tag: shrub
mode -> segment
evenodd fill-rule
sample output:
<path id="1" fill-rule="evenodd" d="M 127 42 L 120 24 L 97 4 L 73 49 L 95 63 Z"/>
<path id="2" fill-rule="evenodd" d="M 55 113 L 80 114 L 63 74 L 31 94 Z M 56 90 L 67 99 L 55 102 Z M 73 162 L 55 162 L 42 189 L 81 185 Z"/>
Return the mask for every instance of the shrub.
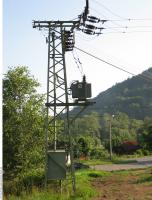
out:
<path id="1" fill-rule="evenodd" d="M 41 169 L 31 169 L 31 170 L 27 172 L 23 172 L 18 175 L 18 177 L 17 177 L 12 180 L 4 180 L 3 184 L 3 188 L 4 194 L 8 195 L 10 194 L 19 195 L 23 192 L 21 191 L 31 192 L 33 186 L 41 187 L 43 186 L 44 178 L 44 171 Z"/>
<path id="2" fill-rule="evenodd" d="M 150 155 L 151 153 L 149 150 L 145 149 L 138 149 L 135 153 L 135 155 L 144 156 Z"/>
<path id="3" fill-rule="evenodd" d="M 90 151 L 90 158 L 97 159 L 108 157 L 108 153 L 105 149 L 98 147 L 93 149 Z"/>

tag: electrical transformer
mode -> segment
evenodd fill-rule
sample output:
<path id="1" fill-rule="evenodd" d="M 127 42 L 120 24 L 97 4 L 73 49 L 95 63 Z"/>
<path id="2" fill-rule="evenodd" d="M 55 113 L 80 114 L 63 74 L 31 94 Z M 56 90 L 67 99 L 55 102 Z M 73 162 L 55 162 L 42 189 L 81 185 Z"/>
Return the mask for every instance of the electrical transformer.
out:
<path id="1" fill-rule="evenodd" d="M 86 78 L 87 77 L 83 76 L 83 80 L 82 82 L 76 81 L 72 83 L 70 89 L 71 87 L 72 94 L 72 98 L 78 99 L 78 101 L 85 101 L 86 99 L 91 97 L 92 96 L 91 91 L 91 84 L 86 82 Z"/>

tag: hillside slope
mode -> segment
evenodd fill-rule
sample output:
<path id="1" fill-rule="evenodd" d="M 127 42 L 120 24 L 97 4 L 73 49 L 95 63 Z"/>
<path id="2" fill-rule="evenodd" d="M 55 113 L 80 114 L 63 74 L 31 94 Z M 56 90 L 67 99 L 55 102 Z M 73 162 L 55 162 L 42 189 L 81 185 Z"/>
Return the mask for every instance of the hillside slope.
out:
<path id="1" fill-rule="evenodd" d="M 97 103 L 92 106 L 88 107 L 84 114 L 89 113 L 93 111 L 97 112 L 100 114 L 109 113 L 113 114 L 119 111 L 120 112 L 126 113 L 130 118 L 140 119 L 144 119 L 146 117 L 152 117 L 152 72 L 152 68 L 149 68 L 149 69 L 143 72 L 142 75 L 150 78 L 147 79 L 151 79 L 151 81 L 147 81 L 146 79 L 142 79 L 140 74 L 124 81 L 120 83 L 119 83 L 105 91 L 100 93 L 100 94 L 92 100 L 96 102 Z M 78 108 L 75 108 L 71 113 L 76 112 Z"/>

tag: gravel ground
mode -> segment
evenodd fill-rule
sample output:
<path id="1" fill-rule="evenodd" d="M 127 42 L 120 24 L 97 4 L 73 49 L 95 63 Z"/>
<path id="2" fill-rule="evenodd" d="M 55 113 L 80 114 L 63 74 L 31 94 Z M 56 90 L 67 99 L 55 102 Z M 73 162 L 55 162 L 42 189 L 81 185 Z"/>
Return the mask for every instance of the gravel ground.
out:
<path id="1" fill-rule="evenodd" d="M 138 162 L 133 163 L 123 164 L 114 164 L 100 165 L 90 166 L 90 168 L 96 170 L 111 171 L 121 170 L 136 169 L 140 169 L 152 166 L 152 157 L 144 157 L 142 158 L 137 158 L 136 160 L 136 158 L 134 159 Z"/>

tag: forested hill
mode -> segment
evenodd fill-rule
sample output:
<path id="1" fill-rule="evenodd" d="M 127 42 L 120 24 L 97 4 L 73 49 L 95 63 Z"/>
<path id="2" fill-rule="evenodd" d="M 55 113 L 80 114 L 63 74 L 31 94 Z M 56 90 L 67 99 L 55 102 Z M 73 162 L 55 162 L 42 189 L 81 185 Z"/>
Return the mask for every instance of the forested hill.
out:
<path id="1" fill-rule="evenodd" d="M 97 112 L 100 114 L 108 113 L 113 114 L 117 112 L 121 112 L 125 113 L 131 118 L 139 119 L 143 119 L 148 116 L 148 117 L 152 117 L 152 68 L 149 68 L 149 69 L 138 75 L 119 83 L 105 91 L 100 93 L 100 94 L 92 100 L 96 102 L 97 103 L 92 106 L 88 107 L 85 113 L 89 113 L 93 111 Z M 141 75 L 146 77 L 145 79 L 140 77 L 142 76 Z"/>

